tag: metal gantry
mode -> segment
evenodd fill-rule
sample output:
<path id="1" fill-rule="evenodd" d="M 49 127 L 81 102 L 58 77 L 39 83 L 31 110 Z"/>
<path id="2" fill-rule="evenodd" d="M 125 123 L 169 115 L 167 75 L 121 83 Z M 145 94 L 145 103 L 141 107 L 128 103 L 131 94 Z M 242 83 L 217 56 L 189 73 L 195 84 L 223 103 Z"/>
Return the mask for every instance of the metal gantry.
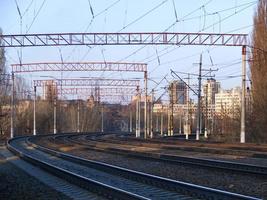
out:
<path id="1" fill-rule="evenodd" d="M 135 88 L 140 85 L 139 80 L 133 79 L 129 80 L 129 79 L 122 80 L 124 79 L 115 79 L 95 78 L 73 78 L 71 79 L 57 79 L 53 80 L 54 83 L 57 87 L 62 86 L 77 86 L 75 87 L 84 86 L 120 86 L 135 87 Z M 46 85 L 50 83 L 46 82 L 49 80 L 34 80 L 34 85 L 38 87 L 41 87 Z"/>
<path id="2" fill-rule="evenodd" d="M 41 63 L 33 63 L 11 64 L 12 70 L 15 73 L 33 72 L 54 71 L 60 71 L 58 72 L 67 71 L 117 71 L 138 72 L 143 72 L 147 71 L 147 64 L 143 63 L 136 63 L 116 62 L 45 62 Z"/>
<path id="3" fill-rule="evenodd" d="M 99 87 L 101 88 L 97 88 L 100 96 L 124 96 L 122 95 L 129 96 L 134 96 L 132 95 L 136 92 L 136 88 L 132 87 Z M 94 94 L 94 93 L 96 89 L 95 87 L 74 87 L 76 88 L 68 87 L 69 88 L 63 87 L 65 88 L 58 88 L 58 93 L 62 94 L 63 95 L 87 95 Z"/>
<path id="4" fill-rule="evenodd" d="M 4 35 L 0 35 L 0 39 L 2 40 L 0 47 L 20 47 L 43 46 L 55 46 L 78 45 L 138 45 L 142 44 L 153 45 L 195 45 L 238 46 L 242 46 L 247 45 L 248 35 L 246 34 L 237 34 L 203 33 L 188 33 L 156 32 L 141 32 L 137 33 L 61 33 L 33 34 L 24 34 Z"/>

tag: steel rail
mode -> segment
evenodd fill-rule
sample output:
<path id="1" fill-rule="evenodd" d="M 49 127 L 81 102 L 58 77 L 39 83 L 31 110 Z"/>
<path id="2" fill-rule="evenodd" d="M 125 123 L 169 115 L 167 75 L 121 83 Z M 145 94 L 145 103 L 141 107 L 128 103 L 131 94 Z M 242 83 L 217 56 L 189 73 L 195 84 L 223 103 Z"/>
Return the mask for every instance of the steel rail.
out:
<path id="1" fill-rule="evenodd" d="M 183 182 L 148 174 L 127 169 L 104 163 L 85 159 L 75 156 L 49 149 L 45 147 L 34 144 L 36 148 L 46 152 L 52 155 L 60 157 L 71 161 L 77 163 L 93 166 L 104 171 L 113 172 L 129 178 L 141 180 L 144 182 L 152 184 L 157 186 L 161 188 L 165 188 L 171 190 L 181 192 L 184 194 L 191 195 L 195 198 L 200 199 L 255 199 L 259 199 L 257 198 L 243 195 L 215 189 L 201 186 L 193 184 Z"/>
<path id="2" fill-rule="evenodd" d="M 12 139 L 7 142 L 7 147 L 9 150 L 23 159 L 33 164 L 38 166 L 47 171 L 53 174 L 70 182 L 80 186 L 81 187 L 89 190 L 100 195 L 108 198 L 109 199 L 113 198 L 120 199 L 125 199 L 134 200 L 138 199 L 143 200 L 148 200 L 148 198 L 125 191 L 111 186 L 80 175 L 74 173 L 69 170 L 66 170 L 62 168 L 58 167 L 34 157 L 19 150 L 11 144 L 14 140 L 18 139 L 18 137 Z"/>
<path id="3" fill-rule="evenodd" d="M 178 163 L 194 165 L 205 167 L 221 169 L 234 171 L 240 173 L 244 173 L 256 175 L 262 175 L 267 176 L 267 167 L 249 164 L 239 163 L 235 162 L 218 160 L 202 158 L 197 158 L 182 156 L 158 153 L 140 152 L 123 149 L 110 147 L 108 148 L 95 147 L 95 145 L 91 145 L 91 147 L 89 143 L 83 143 L 85 142 L 69 139 L 69 142 L 87 146 L 87 148 L 91 148 L 95 150 L 107 151 L 112 153 L 112 152 L 116 154 L 121 154 L 131 156 L 138 157 L 146 159 L 151 159 L 165 161 L 173 163 Z M 100 140 L 101 144 L 105 143 L 107 144 L 111 144 L 108 142 L 104 142 L 106 141 Z M 97 142 L 97 139 L 92 141 Z M 114 144 L 114 141 L 111 143 Z M 133 145 L 128 145 L 131 146 L 135 146 Z M 70 135 L 69 138 L 71 137 Z"/>

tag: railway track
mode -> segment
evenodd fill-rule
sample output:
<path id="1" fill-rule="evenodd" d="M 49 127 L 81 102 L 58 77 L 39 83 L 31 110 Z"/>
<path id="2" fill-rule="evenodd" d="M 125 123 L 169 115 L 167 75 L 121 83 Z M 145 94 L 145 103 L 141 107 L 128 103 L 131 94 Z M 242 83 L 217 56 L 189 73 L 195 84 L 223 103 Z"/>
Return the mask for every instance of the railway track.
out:
<path id="1" fill-rule="evenodd" d="M 225 144 L 221 142 L 201 141 L 191 140 L 184 141 L 186 140 L 178 140 L 175 137 L 161 138 L 146 139 L 131 137 L 125 137 L 125 135 L 121 135 L 120 137 L 105 139 L 117 143 L 130 144 L 134 143 L 140 145 L 150 146 L 168 150 L 182 150 L 198 152 L 209 153 L 214 153 L 232 155 L 246 156 L 263 158 L 267 158 L 267 145 L 256 146 L 251 144 L 246 144 L 247 146 L 243 145 L 239 146 L 232 144 Z M 96 140 L 106 141 L 104 139 L 100 138 L 96 138 Z"/>
<path id="2" fill-rule="evenodd" d="M 116 154 L 124 155 L 129 156 L 136 157 L 144 159 L 150 159 L 167 162 L 172 163 L 178 163 L 187 164 L 205 167 L 214 168 L 240 173 L 244 173 L 248 174 L 253 175 L 267 176 L 267 167 L 265 166 L 254 165 L 228 161 L 217 160 L 211 159 L 190 157 L 173 155 L 169 154 L 159 153 L 145 152 L 141 152 L 133 150 L 128 149 L 135 149 L 137 145 L 124 144 L 118 143 L 118 145 L 113 141 L 108 142 L 102 139 L 98 141 L 94 138 L 92 141 L 89 136 L 83 135 L 79 136 L 82 138 L 79 140 L 77 139 L 77 135 L 70 135 L 68 136 L 58 136 L 59 138 L 62 137 L 65 141 L 70 143 L 82 145 L 89 149 Z"/>
<path id="3" fill-rule="evenodd" d="M 257 198 L 236 194 L 214 189 L 160 177 L 139 172 L 99 162 L 83 159 L 79 157 L 73 156 L 34 144 L 29 141 L 29 137 L 21 137 L 10 140 L 7 145 L 10 150 L 26 160 L 33 163 L 50 172 L 82 187 L 110 199 L 188 199 L 247 199 L 256 200 Z"/>

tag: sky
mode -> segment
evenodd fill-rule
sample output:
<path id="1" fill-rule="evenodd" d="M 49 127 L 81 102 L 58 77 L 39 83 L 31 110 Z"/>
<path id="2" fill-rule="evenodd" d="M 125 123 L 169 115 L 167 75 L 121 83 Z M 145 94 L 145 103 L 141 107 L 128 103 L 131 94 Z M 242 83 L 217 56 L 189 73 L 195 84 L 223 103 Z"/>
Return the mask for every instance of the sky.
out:
<path id="1" fill-rule="evenodd" d="M 89 32 L 163 32 L 168 28 L 169 32 L 245 33 L 250 35 L 252 30 L 253 18 L 257 3 L 255 0 L 190 0 L 186 1 L 170 0 L 74 0 L 0 0 L 0 26 L 4 34 L 48 33 Z M 20 51 L 22 63 L 41 62 L 61 62 L 61 56 L 64 61 L 72 62 L 101 61 L 140 62 L 148 64 L 148 76 L 154 81 L 149 81 L 149 90 L 156 88 L 156 96 L 160 96 L 164 91 L 163 87 L 175 78 L 170 75 L 170 69 L 178 72 L 197 73 L 200 54 L 203 53 L 203 68 L 218 70 L 212 74 L 214 78 L 221 82 L 222 87 L 226 89 L 241 85 L 241 61 L 241 47 L 190 46 L 161 46 L 141 45 L 139 46 L 95 46 L 91 48 L 84 46 L 46 47 L 14 48 L 6 48 L 7 66 L 19 62 Z M 91 72 L 83 73 L 63 72 L 63 78 L 88 77 L 118 78 L 123 79 L 144 77 L 140 73 L 102 72 Z M 52 76 L 56 78 L 61 77 L 60 73 L 43 73 L 22 74 L 31 86 L 33 79 L 45 79 L 40 76 Z M 192 76 L 191 84 L 196 84 L 197 77 Z M 166 78 L 157 88 L 157 84 L 166 74 Z M 20 21 L 19 9 L 22 17 Z M 236 76 L 230 79 L 229 76 Z M 179 75 L 184 78 L 184 74 Z"/>

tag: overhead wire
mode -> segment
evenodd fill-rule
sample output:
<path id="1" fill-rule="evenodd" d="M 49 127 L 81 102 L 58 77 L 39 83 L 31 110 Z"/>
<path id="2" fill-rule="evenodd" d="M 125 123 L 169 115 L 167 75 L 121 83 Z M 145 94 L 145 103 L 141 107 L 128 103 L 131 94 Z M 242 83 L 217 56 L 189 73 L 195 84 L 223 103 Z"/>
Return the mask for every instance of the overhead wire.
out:
<path id="1" fill-rule="evenodd" d="M 126 25 L 121 29 L 117 32 L 120 32 L 130 26 L 134 24 L 149 14 L 159 8 L 167 2 L 169 0 L 163 0 L 162 2 L 156 5 L 156 6 L 149 10 L 147 12 L 140 16 L 135 19 Z"/>
<path id="2" fill-rule="evenodd" d="M 211 0 L 207 1 L 207 2 L 196 9 L 195 9 L 187 14 L 177 21 L 176 19 L 171 25 L 170 25 L 166 28 L 165 29 L 163 32 L 166 32 L 177 23 L 181 21 L 181 19 L 182 19 L 189 16 L 199 10 L 203 5 L 207 5 L 213 1 Z M 139 48 L 130 54 L 123 58 L 118 61 L 119 62 L 120 62 L 127 59 L 132 56 L 136 54 L 138 52 L 146 47 L 148 45 L 143 45 L 143 46 Z"/>
<path id="3" fill-rule="evenodd" d="M 211 27 L 212 25 L 217 24 L 221 22 L 226 20 L 227 19 L 228 19 L 234 15 L 237 15 L 235 14 L 239 13 L 255 4 L 255 1 L 252 2 L 247 6 L 246 7 L 241 9 L 237 11 L 235 11 L 235 13 L 228 16 L 219 21 L 215 22 L 215 23 L 210 25 L 206 27 L 205 27 L 204 31 L 205 30 Z M 159 67 L 159 65 L 155 67 L 150 73 L 150 74 L 156 70 L 157 69 L 154 69 Z M 176 61 L 179 59 L 175 59 Z M 154 60 L 157 59 L 156 57 Z M 167 63 L 172 63 L 170 62 L 169 62 Z M 160 64 L 163 65 L 163 63 Z M 168 53 L 164 54 L 165 55 Z M 152 61 L 151 59 L 150 62 Z M 200 30 L 199 32 L 201 32 Z"/>
<path id="4" fill-rule="evenodd" d="M 31 28 L 38 16 L 44 5 L 46 1 L 47 0 L 43 0 L 43 1 L 37 12 L 33 18 L 33 19 L 30 25 L 26 31 L 27 34 L 29 32 Z"/>
<path id="5" fill-rule="evenodd" d="M 236 30 L 242 30 L 240 29 L 245 28 L 253 25 L 248 25 L 250 26 L 247 26 L 237 29 Z M 225 10 L 214 12 L 216 13 L 228 10 L 231 10 L 229 9 L 223 9 Z M 248 3 L 244 4 L 243 4 L 238 7 L 245 5 L 247 5 Z M 230 31 L 232 32 L 235 31 L 235 30 Z M 253 1 L 254 4 L 256 2 L 254 1 Z M 253 2 L 250 3 L 249 4 L 251 4 L 252 3 Z M 234 7 L 230 8 L 233 9 L 233 8 Z M 236 10 L 235 13 L 237 13 Z M 235 6 L 234 8 L 236 8 Z M 221 21 L 220 19 L 219 21 Z M 229 31 L 228 33 L 230 33 Z M 214 24 L 213 23 L 213 25 L 214 25 Z"/>
<path id="6" fill-rule="evenodd" d="M 213 13 L 209 14 L 206 13 L 206 15 L 212 15 L 222 12 L 228 11 L 234 9 L 238 8 L 236 7 L 232 7 L 230 8 L 229 8 L 217 11 Z M 250 5 L 255 4 L 256 1 L 253 1 L 251 2 L 239 5 L 238 7 L 243 7 L 241 6 L 247 5 L 252 6 Z M 194 19 L 199 18 L 199 16 L 197 17 L 190 18 L 186 19 L 182 19 L 178 21 L 184 21 Z M 235 30 L 240 30 L 240 29 L 245 28 L 253 25 L 248 25 L 250 26 L 243 27 L 239 29 L 237 29 Z M 217 22 L 216 23 L 221 22 L 221 20 L 220 20 Z M 216 24 L 214 23 L 211 25 L 215 25 Z M 200 8 L 196 9 L 199 10 L 199 9 Z M 236 10 L 235 13 L 237 13 Z M 203 7 L 202 5 L 201 8 Z M 234 29 L 233 31 L 235 31 Z M 201 32 L 200 30 L 199 32 Z"/>
<path id="7" fill-rule="evenodd" d="M 178 17 L 175 4 L 174 0 L 172 0 L 173 7 L 174 11 L 174 15 L 175 15 L 176 22 L 178 22 Z"/>
<path id="8" fill-rule="evenodd" d="M 117 0 L 115 1 L 106 7 L 106 8 L 95 14 L 94 13 L 94 17 L 92 17 L 88 25 L 85 27 L 84 32 L 87 32 L 88 30 L 91 26 L 93 22 L 96 18 L 100 16 L 104 13 L 112 8 L 122 0 Z M 94 47 L 92 47 L 88 45 L 86 46 L 89 48 L 86 52 L 79 60 L 83 61 L 88 54 Z M 76 50 L 77 46 L 75 46 L 65 60 L 69 60 L 69 58 L 74 54 L 72 53 Z"/>

